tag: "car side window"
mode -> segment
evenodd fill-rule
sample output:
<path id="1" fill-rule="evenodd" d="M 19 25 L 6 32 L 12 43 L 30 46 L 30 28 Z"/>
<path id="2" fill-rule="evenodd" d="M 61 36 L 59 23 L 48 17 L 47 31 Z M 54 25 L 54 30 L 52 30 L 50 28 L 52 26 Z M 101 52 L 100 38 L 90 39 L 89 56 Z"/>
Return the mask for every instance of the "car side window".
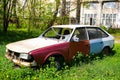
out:
<path id="1" fill-rule="evenodd" d="M 89 39 L 93 39 L 97 38 L 96 32 L 97 34 L 96 29 L 92 28 L 87 28 L 88 33 L 89 37 Z"/>
<path id="2" fill-rule="evenodd" d="M 105 32 L 98 28 L 87 28 L 88 33 L 90 41 L 92 39 L 103 38 L 108 36 Z"/>
<path id="3" fill-rule="evenodd" d="M 77 28 L 75 31 L 73 36 L 79 38 L 79 41 L 86 40 L 87 40 L 87 36 L 85 28 Z"/>
<path id="4" fill-rule="evenodd" d="M 101 38 L 108 37 L 108 33 L 107 35 L 103 30 L 99 29 L 97 29 L 98 33 L 100 34 L 100 38 L 103 37 Z"/>

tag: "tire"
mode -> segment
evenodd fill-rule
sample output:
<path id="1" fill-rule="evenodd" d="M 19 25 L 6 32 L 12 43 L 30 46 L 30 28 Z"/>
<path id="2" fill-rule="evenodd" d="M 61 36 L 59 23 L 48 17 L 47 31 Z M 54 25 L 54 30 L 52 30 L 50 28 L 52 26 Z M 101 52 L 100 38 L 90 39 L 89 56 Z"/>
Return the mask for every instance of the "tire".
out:
<path id="1" fill-rule="evenodd" d="M 110 55 L 110 48 L 109 47 L 105 47 L 102 51 L 102 55 Z"/>
<path id="2" fill-rule="evenodd" d="M 49 68 L 56 68 L 56 70 L 58 70 L 62 69 L 64 60 L 62 57 L 58 57 L 54 56 L 56 57 L 50 57 L 48 58 L 46 63 L 45 64 L 46 66 L 47 64 Z"/>
<path id="3" fill-rule="evenodd" d="M 61 63 L 60 58 L 55 58 L 54 64 L 55 63 L 54 67 L 58 70 L 60 70 L 62 67 L 62 61 Z"/>

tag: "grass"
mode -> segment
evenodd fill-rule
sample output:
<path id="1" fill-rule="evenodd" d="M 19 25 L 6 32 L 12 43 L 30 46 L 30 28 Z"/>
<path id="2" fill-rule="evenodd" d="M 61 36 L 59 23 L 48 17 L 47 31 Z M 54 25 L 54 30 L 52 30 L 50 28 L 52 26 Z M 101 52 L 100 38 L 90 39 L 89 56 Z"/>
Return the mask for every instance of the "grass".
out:
<path id="1" fill-rule="evenodd" d="M 5 45 L 11 42 L 17 41 L 20 40 L 29 38 L 38 36 L 41 32 L 29 32 L 29 33 L 25 31 L 21 31 L 17 30 L 19 31 L 10 31 L 6 34 L 5 34 L 2 32 L 0 32 L 0 80 L 120 80 L 120 48 L 120 44 L 115 44 L 113 51 L 115 54 L 112 56 L 106 56 L 102 58 L 104 59 L 100 59 L 96 57 L 96 59 L 91 61 L 90 60 L 86 63 L 87 62 L 81 62 L 80 60 L 80 64 L 76 63 L 70 67 L 69 67 L 66 65 L 64 69 L 59 71 L 57 71 L 53 68 L 49 68 L 36 70 L 29 68 L 22 67 L 20 68 L 16 68 L 12 67 L 15 65 L 13 63 L 9 61 L 4 57 L 5 53 Z"/>
<path id="2" fill-rule="evenodd" d="M 115 37 L 115 42 L 120 43 L 120 29 L 119 31 L 114 31 L 116 32 L 111 34 Z"/>

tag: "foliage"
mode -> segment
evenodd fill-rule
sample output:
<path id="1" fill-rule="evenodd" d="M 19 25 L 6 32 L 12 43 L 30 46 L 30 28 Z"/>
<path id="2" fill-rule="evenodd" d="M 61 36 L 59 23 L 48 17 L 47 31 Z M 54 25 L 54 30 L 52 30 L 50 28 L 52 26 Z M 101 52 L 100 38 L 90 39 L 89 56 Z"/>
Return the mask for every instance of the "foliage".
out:
<path id="1" fill-rule="evenodd" d="M 65 17 L 57 17 L 56 22 L 58 25 L 61 24 L 69 24 L 69 17 L 67 16 L 63 16 Z"/>
<path id="2" fill-rule="evenodd" d="M 107 31 L 108 29 L 104 26 L 102 24 L 101 28 Z"/>
<path id="3" fill-rule="evenodd" d="M 116 28 L 111 28 L 113 27 L 107 28 L 105 26 L 101 26 L 101 28 L 112 34 L 116 34 L 120 33 L 120 29 Z"/>
<path id="4" fill-rule="evenodd" d="M 0 32 L 0 80 L 89 80 L 119 80 L 120 78 L 120 53 L 119 48 L 120 50 L 120 44 L 115 44 L 115 46 L 112 52 L 115 54 L 112 56 L 104 56 L 101 60 L 98 56 L 94 57 L 91 61 L 91 58 L 88 54 L 88 56 L 83 58 L 83 59 L 80 57 L 84 57 L 80 54 L 79 53 L 76 59 L 75 58 L 72 65 L 71 66 L 65 65 L 65 68 L 63 70 L 57 71 L 53 68 L 48 68 L 48 67 L 44 69 L 35 69 L 31 68 L 21 67 L 20 68 L 14 67 L 14 64 L 10 61 L 9 61 L 4 57 L 5 53 L 5 45 L 8 43 L 16 41 L 33 37 L 40 36 L 38 35 L 42 32 L 40 30 L 39 32 L 33 31 L 28 33 L 26 30 L 14 30 L 10 31 L 7 31 L 9 32 L 5 34 L 2 32 Z M 82 60 L 84 61 L 81 61 Z"/>
<path id="5" fill-rule="evenodd" d="M 19 0 L 15 1 L 17 0 L 2 0 L 1 2 L 0 0 L 1 5 L 0 3 L 0 23 L 5 25 L 2 27 L 5 32 L 7 32 L 7 31 L 11 25 L 17 26 L 15 27 L 18 28 L 27 28 L 29 32 L 30 31 L 33 29 L 39 29 L 37 28 L 44 30 L 42 29 L 47 29 L 45 28 L 49 27 L 49 23 L 53 22 L 52 23 L 53 26 L 55 20 L 53 19 L 56 19 L 57 15 L 60 2 L 60 0 L 54 0 L 56 1 L 52 3 L 50 2 L 48 1 L 50 0 L 22 0 L 24 1 Z M 3 18 L 3 19 L 1 18 L 2 16 Z"/>

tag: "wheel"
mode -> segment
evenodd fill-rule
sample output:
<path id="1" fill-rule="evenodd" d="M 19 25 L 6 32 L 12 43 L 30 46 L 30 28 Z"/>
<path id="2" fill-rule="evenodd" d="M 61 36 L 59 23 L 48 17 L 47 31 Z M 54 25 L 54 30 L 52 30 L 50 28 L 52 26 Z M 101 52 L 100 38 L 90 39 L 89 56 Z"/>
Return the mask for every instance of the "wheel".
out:
<path id="1" fill-rule="evenodd" d="M 49 68 L 56 68 L 56 70 L 60 70 L 63 66 L 64 59 L 61 57 L 50 57 L 46 60 L 48 61 L 44 64 L 47 65 L 48 65 Z"/>
<path id="2" fill-rule="evenodd" d="M 62 65 L 62 63 L 59 59 L 55 58 L 54 64 L 53 67 L 54 67 L 58 70 L 61 69 Z"/>
<path id="3" fill-rule="evenodd" d="M 102 54 L 105 55 L 110 55 L 110 48 L 109 47 L 105 47 L 102 51 Z"/>

